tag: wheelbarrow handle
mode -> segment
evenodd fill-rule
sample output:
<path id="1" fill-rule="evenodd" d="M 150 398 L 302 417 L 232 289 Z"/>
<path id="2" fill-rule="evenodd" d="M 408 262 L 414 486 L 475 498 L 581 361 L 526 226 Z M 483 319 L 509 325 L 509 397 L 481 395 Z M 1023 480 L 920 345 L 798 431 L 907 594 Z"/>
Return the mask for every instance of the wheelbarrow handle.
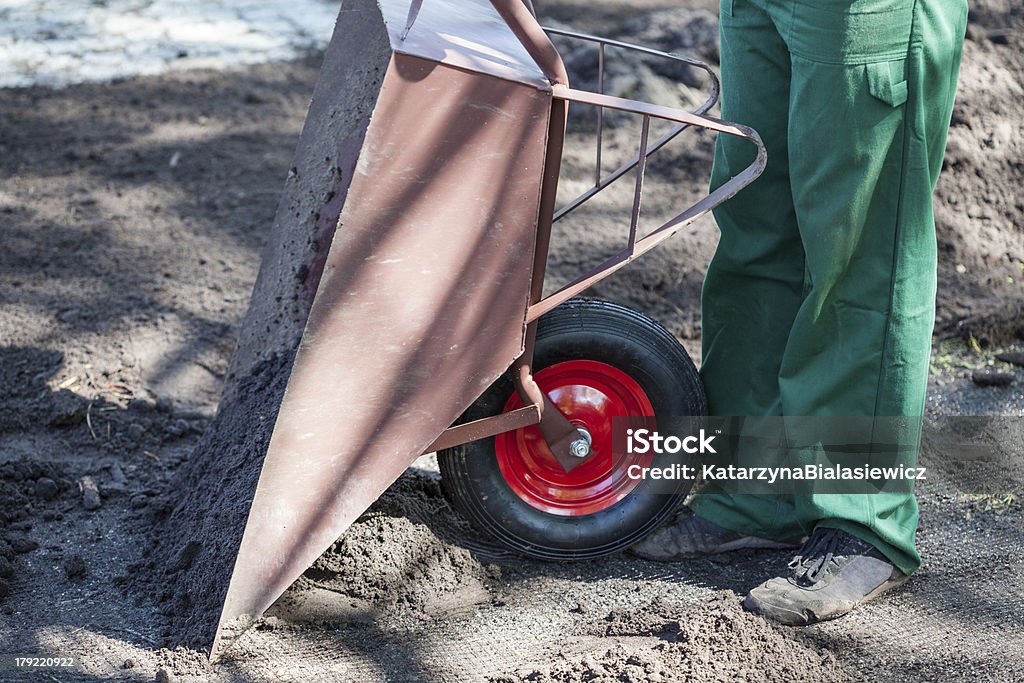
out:
<path id="1" fill-rule="evenodd" d="M 637 178 L 630 229 L 629 243 L 625 249 L 557 291 L 529 306 L 526 321 L 531 322 L 625 266 L 704 214 L 726 201 L 755 180 L 763 171 L 767 162 L 766 149 L 758 133 L 750 127 L 669 107 L 574 89 L 556 84 L 552 89 L 554 97 L 562 100 L 638 114 L 643 117 L 643 128 L 637 166 Z M 638 238 L 636 232 L 647 150 L 647 135 L 650 118 L 657 118 L 745 139 L 756 146 L 757 154 L 753 162 L 738 174 L 680 213 L 649 233 Z"/>

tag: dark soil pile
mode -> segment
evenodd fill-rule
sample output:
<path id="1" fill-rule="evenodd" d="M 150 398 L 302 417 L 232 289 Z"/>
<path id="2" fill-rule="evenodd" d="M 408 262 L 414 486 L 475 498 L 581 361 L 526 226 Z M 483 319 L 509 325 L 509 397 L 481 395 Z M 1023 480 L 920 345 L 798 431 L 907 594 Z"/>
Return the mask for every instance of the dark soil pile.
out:
<path id="1" fill-rule="evenodd" d="M 150 521 L 153 534 L 146 548 L 144 562 L 134 567 L 120 581 L 131 594 L 158 596 L 161 614 L 169 621 L 163 633 L 168 645 L 187 645 L 201 650 L 209 647 L 216 630 L 216 618 L 223 605 L 234 563 L 222 560 L 236 556 L 246 519 L 289 374 L 292 359 L 275 356 L 255 365 L 250 373 L 238 382 L 236 399 L 226 405 L 217 417 L 217 428 L 208 430 L 197 448 L 199 452 L 219 455 L 194 460 L 176 476 Z M 162 533 L 167 528 L 191 529 L 194 535 Z"/>

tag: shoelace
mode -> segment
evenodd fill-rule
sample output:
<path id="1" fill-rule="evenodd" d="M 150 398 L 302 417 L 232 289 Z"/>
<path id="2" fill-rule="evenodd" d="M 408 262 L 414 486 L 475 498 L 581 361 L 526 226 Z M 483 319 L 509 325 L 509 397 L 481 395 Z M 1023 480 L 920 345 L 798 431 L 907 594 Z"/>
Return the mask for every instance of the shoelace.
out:
<path id="1" fill-rule="evenodd" d="M 836 529 L 823 529 L 814 533 L 797 555 L 789 562 L 788 566 L 793 572 L 794 577 L 800 585 L 809 586 L 815 584 L 823 578 L 832 566 L 838 566 L 839 559 L 850 554 L 856 550 L 851 547 L 856 539 Z"/>

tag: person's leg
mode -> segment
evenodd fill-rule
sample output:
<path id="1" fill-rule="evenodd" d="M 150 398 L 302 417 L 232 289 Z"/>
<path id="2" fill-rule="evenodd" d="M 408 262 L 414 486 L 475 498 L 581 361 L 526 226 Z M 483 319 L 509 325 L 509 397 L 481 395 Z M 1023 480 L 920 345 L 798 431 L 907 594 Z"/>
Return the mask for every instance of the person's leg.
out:
<path id="1" fill-rule="evenodd" d="M 793 205 L 789 176 L 788 119 L 790 92 L 790 61 L 788 50 L 764 4 L 747 0 L 726 0 L 721 3 L 721 32 L 722 117 L 758 130 L 767 148 L 768 163 L 760 178 L 713 212 L 722 234 L 704 283 L 702 301 L 702 375 L 707 393 L 710 414 L 722 416 L 780 416 L 782 407 L 778 383 L 779 368 L 794 317 L 804 296 L 804 258 Z M 689 503 L 696 514 L 726 529 L 748 535 L 788 541 L 803 535 L 793 516 L 792 504 L 787 496 L 727 493 L 710 481 Z M 719 135 L 712 173 L 712 188 L 717 187 L 753 161 L 753 146 L 731 136 Z"/>
<path id="2" fill-rule="evenodd" d="M 788 138 L 793 194 L 807 266 L 809 291 L 794 320 L 779 374 L 783 415 L 919 416 L 923 414 L 933 324 L 936 280 L 936 242 L 931 197 L 941 164 L 951 112 L 966 18 L 966 4 L 955 0 L 879 1 L 854 4 L 846 2 L 798 2 L 787 38 L 793 55 Z M 906 574 L 921 562 L 914 546 L 918 507 L 912 494 L 840 495 L 796 496 L 796 516 L 809 534 L 816 525 L 842 529 L 874 546 Z M 916 453 L 916 431 L 911 430 L 912 450 Z"/>
<path id="3" fill-rule="evenodd" d="M 797 2 L 787 37 L 793 56 L 790 126 L 791 169 L 795 204 L 807 259 L 810 290 L 796 318 L 779 373 L 785 415 L 922 416 L 934 313 L 936 254 L 931 195 L 940 169 L 953 102 L 967 8 L 961 0 L 872 0 L 859 3 Z M 905 580 L 921 563 L 914 544 L 918 512 L 913 493 L 816 494 L 795 496 L 795 511 L 811 538 L 790 565 L 791 571 L 751 590 L 743 604 L 748 609 L 794 626 L 837 617 Z M 911 460 L 916 458 L 918 429 L 908 429 Z"/>

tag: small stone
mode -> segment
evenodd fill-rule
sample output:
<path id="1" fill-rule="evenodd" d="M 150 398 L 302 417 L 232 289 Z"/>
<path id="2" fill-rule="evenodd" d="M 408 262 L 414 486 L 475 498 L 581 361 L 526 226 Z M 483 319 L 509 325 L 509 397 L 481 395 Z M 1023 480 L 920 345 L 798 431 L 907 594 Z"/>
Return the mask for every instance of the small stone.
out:
<path id="1" fill-rule="evenodd" d="M 141 440 L 146 431 L 146 429 L 144 425 L 137 423 L 133 423 L 127 427 L 127 436 L 133 441 L 137 442 Z"/>
<path id="2" fill-rule="evenodd" d="M 35 482 L 34 493 L 36 497 L 46 501 L 50 501 L 56 498 L 59 493 L 59 489 L 57 483 L 53 480 L 47 477 L 42 477 Z"/>
<path id="3" fill-rule="evenodd" d="M 155 678 L 155 683 L 175 683 L 175 677 L 167 670 L 162 668 L 157 671 Z"/>
<path id="4" fill-rule="evenodd" d="M 67 577 L 73 580 L 83 577 L 87 572 L 87 567 L 84 558 L 79 554 L 74 554 L 64 559 L 62 565 Z"/>
<path id="5" fill-rule="evenodd" d="M 149 501 L 147 496 L 142 494 L 137 494 L 139 495 L 132 496 L 130 500 L 130 504 L 131 508 L 137 510 L 142 509 L 148 506 Z"/>
<path id="6" fill-rule="evenodd" d="M 112 461 L 107 468 L 110 474 L 111 480 L 113 483 L 119 486 L 123 486 L 126 482 L 126 478 L 122 469 L 118 463 Z"/>
<path id="7" fill-rule="evenodd" d="M 260 631 L 273 631 L 282 626 L 285 622 L 278 618 L 273 616 L 263 617 L 256 623 L 255 628 Z"/>
<path id="8" fill-rule="evenodd" d="M 996 355 L 996 360 L 1018 366 L 1024 367 L 1024 351 L 1011 351 Z"/>
<path id="9" fill-rule="evenodd" d="M 82 496 L 83 507 L 87 510 L 92 511 L 101 507 L 102 503 L 98 487 L 92 477 L 87 476 L 80 479 L 78 483 Z"/>
<path id="10" fill-rule="evenodd" d="M 87 405 L 81 397 L 67 389 L 62 389 L 51 395 L 52 407 L 51 418 L 48 423 L 52 426 L 74 426 L 86 420 L 87 412 Z"/>
<path id="11" fill-rule="evenodd" d="M 165 426 L 165 433 L 172 437 L 179 437 L 185 434 L 189 431 L 190 427 L 189 423 L 183 419 L 178 419 Z"/>
<path id="12" fill-rule="evenodd" d="M 124 669 L 131 669 L 135 667 L 135 662 L 134 660 L 129 658 L 124 661 L 122 665 L 123 670 Z"/>
<path id="13" fill-rule="evenodd" d="M 30 539 L 23 537 L 14 537 L 9 539 L 9 543 L 14 552 L 20 554 L 31 552 L 38 548 L 38 543 Z"/>
<path id="14" fill-rule="evenodd" d="M 988 370 L 977 370 L 972 373 L 972 381 L 979 386 L 1006 387 L 1014 383 L 1014 374 Z"/>
<path id="15" fill-rule="evenodd" d="M 135 397 L 130 400 L 128 404 L 129 411 L 130 410 L 142 413 L 149 413 L 157 410 L 158 406 L 157 402 L 147 397 Z"/>

